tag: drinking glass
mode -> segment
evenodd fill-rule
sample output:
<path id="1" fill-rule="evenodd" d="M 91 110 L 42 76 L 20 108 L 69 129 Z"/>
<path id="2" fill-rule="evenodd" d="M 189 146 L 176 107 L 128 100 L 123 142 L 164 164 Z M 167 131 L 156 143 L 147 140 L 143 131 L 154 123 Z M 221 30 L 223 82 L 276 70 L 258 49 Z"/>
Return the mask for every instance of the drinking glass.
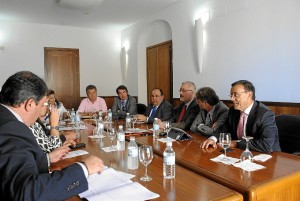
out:
<path id="1" fill-rule="evenodd" d="M 111 128 L 108 132 L 109 137 L 111 141 L 111 148 L 110 148 L 113 152 L 115 149 L 114 145 L 113 147 L 113 142 L 116 136 L 116 132 L 115 128 Z"/>
<path id="2" fill-rule="evenodd" d="M 133 124 L 133 130 L 136 128 L 134 126 L 137 120 L 137 115 L 131 115 L 131 120 Z"/>
<path id="3" fill-rule="evenodd" d="M 164 130 L 166 133 L 166 139 L 169 140 L 168 134 L 171 129 L 171 125 L 170 121 L 165 121 L 164 124 L 165 125 Z"/>
<path id="4" fill-rule="evenodd" d="M 147 145 L 143 145 L 139 147 L 139 159 L 141 163 L 145 166 L 145 175 L 139 179 L 142 181 L 150 181 L 153 179 L 147 175 L 147 167 L 151 162 L 153 158 L 153 153 L 152 146 Z"/>
<path id="5" fill-rule="evenodd" d="M 241 162 L 252 162 L 253 158 L 253 154 L 249 151 L 248 144 L 251 139 L 253 139 L 253 137 L 251 136 L 243 136 L 243 139 L 247 140 L 246 141 L 246 147 L 245 151 L 241 154 L 240 158 Z"/>
<path id="6" fill-rule="evenodd" d="M 230 160 L 228 159 L 227 158 L 226 153 L 226 149 L 230 146 L 231 142 L 231 134 L 229 133 L 220 133 L 219 140 L 220 145 L 221 145 L 224 150 L 224 158 L 221 160 L 226 161 Z"/>

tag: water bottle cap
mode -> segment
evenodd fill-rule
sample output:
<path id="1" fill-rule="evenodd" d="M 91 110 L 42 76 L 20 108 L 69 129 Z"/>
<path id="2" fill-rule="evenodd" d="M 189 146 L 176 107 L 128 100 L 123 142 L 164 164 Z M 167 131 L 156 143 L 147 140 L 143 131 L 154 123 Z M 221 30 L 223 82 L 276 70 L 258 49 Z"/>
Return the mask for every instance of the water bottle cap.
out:
<path id="1" fill-rule="evenodd" d="M 172 146 L 172 142 L 170 141 L 169 141 L 165 144 L 168 146 Z"/>
<path id="2" fill-rule="evenodd" d="M 154 120 L 157 120 L 159 118 L 154 118 Z"/>
<path id="3" fill-rule="evenodd" d="M 119 129 L 123 129 L 123 125 L 119 125 Z"/>
<path id="4" fill-rule="evenodd" d="M 128 115 L 129 115 L 129 113 L 125 113 Z"/>
<path id="5" fill-rule="evenodd" d="M 130 140 L 135 140 L 135 138 L 136 137 L 132 136 L 131 135 Z"/>

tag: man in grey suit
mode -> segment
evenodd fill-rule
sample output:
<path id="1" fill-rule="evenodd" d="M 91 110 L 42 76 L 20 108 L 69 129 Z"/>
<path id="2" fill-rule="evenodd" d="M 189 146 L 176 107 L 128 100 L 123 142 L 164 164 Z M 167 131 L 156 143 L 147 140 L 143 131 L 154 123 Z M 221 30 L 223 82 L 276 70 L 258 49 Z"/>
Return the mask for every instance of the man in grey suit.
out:
<path id="1" fill-rule="evenodd" d="M 209 136 L 221 126 L 222 126 L 225 121 L 226 121 L 228 112 L 228 108 L 224 103 L 219 100 L 219 98 L 213 89 L 209 87 L 202 87 L 204 88 L 200 88 L 196 93 L 196 96 L 198 104 L 200 108 L 200 112 L 198 114 L 191 127 L 190 126 L 190 130 L 196 133 L 204 135 Z"/>
<path id="2" fill-rule="evenodd" d="M 118 119 L 122 119 L 126 118 L 126 114 L 129 113 L 130 115 L 134 115 L 138 113 L 137 112 L 136 99 L 128 94 L 127 86 L 121 85 L 116 89 L 116 92 L 118 95 L 119 96 L 114 98 L 114 102 L 112 108 L 113 118 L 114 120 Z"/>
<path id="3" fill-rule="evenodd" d="M 172 117 L 174 113 L 174 108 L 168 101 L 164 100 L 164 97 L 162 89 L 158 88 L 154 88 L 151 93 L 151 97 L 152 103 L 148 106 L 146 111 L 144 114 L 140 115 L 138 115 L 138 120 L 148 123 L 152 123 L 154 122 L 154 118 L 157 118 L 161 120 L 162 121 L 166 121 L 171 120 Z"/>
<path id="4" fill-rule="evenodd" d="M 219 131 L 214 133 L 214 136 L 212 136 L 207 140 L 201 143 L 201 148 L 208 148 L 211 144 L 211 146 L 215 147 L 220 133 L 225 132 L 231 133 L 232 141 L 230 147 L 237 147 L 245 150 L 246 145 L 246 141 L 241 137 L 246 136 L 252 136 L 254 139 L 249 141 L 249 149 L 255 151 L 270 153 L 274 151 L 281 151 L 279 140 L 278 131 L 275 120 L 275 114 L 266 106 L 262 103 L 255 100 L 255 88 L 252 83 L 246 80 L 241 80 L 234 82 L 231 86 L 230 96 L 233 103 L 233 106 L 229 109 L 228 113 L 228 117 L 225 123 L 220 127 Z"/>
<path id="5" fill-rule="evenodd" d="M 21 71 L 9 77 L 2 87 L 0 94 L 1 103 L 0 108 L 0 178 L 1 182 L 0 187 L 0 196 L 2 200 L 64 200 L 72 196 L 79 194 L 88 189 L 87 176 L 102 171 L 103 165 L 102 161 L 97 157 L 90 155 L 83 159 L 82 162 L 75 163 L 59 171 L 49 172 L 50 163 L 58 161 L 64 155 L 55 156 L 56 160 L 48 154 L 44 153 L 37 143 L 35 138 L 32 132 L 29 128 L 39 116 L 42 108 L 45 107 L 48 101 L 47 94 L 48 89 L 44 81 L 33 73 L 26 71 Z"/>

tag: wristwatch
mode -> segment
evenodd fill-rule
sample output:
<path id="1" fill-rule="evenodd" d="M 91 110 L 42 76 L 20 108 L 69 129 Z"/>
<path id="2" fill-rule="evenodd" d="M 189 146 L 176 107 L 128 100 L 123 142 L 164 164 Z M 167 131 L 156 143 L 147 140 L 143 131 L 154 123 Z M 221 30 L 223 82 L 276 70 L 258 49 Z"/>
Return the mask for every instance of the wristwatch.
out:
<path id="1" fill-rule="evenodd" d="M 54 129 L 59 131 L 59 126 L 51 126 L 50 129 Z"/>

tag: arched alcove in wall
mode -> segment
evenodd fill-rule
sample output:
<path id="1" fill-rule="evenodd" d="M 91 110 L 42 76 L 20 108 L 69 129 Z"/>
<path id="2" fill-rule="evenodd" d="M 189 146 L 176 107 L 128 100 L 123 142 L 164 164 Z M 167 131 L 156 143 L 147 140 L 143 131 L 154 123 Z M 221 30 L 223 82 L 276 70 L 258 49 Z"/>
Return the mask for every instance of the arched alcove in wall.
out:
<path id="1" fill-rule="evenodd" d="M 172 40 L 172 32 L 171 27 L 169 23 L 163 20 L 157 20 L 148 24 L 143 30 L 139 36 L 138 41 L 138 57 L 137 55 L 138 61 L 138 69 L 137 67 L 138 73 L 138 92 L 139 102 L 146 104 L 147 102 L 147 67 L 146 48 L 169 40 Z"/>

